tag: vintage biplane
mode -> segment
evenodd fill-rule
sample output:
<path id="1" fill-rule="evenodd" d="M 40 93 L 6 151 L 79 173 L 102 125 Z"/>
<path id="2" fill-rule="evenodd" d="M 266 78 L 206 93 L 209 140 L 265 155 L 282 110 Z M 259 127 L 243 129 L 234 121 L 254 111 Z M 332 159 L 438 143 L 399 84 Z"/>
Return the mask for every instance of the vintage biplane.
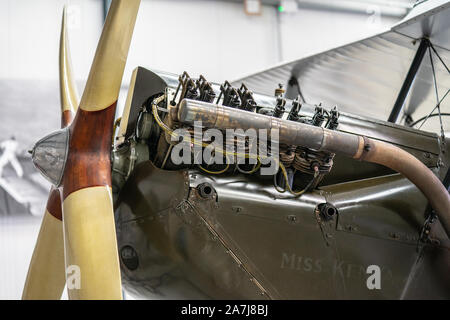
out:
<path id="1" fill-rule="evenodd" d="M 449 188 L 450 142 L 445 127 L 447 96 L 450 85 L 448 62 L 450 58 L 450 2 L 437 0 L 420 1 L 403 20 L 385 32 L 339 48 L 280 65 L 234 82 L 210 83 L 202 76 L 193 79 L 186 72 L 179 76 L 138 67 L 133 72 L 123 114 L 115 121 L 116 104 L 140 0 L 117 0 L 112 1 L 82 98 L 78 100 L 72 75 L 65 19 L 62 23 L 60 54 L 62 129 L 38 141 L 32 151 L 33 163 L 53 185 L 30 266 L 23 294 L 23 299 L 59 299 L 66 283 L 70 299 L 122 299 L 122 284 L 132 295 L 154 299 L 371 299 L 450 298 L 450 203 Z M 172 155 L 179 145 L 191 147 L 183 156 L 193 160 L 213 143 L 203 136 L 195 137 L 196 130 L 202 134 L 211 128 L 220 133 L 231 129 L 242 130 L 231 141 L 241 139 L 245 155 L 249 154 L 251 142 L 245 132 L 261 129 L 279 138 L 266 143 L 267 158 L 244 156 L 244 161 L 232 161 L 238 154 L 214 140 L 214 155 L 224 159 L 224 163 L 176 163 Z M 418 124 L 439 119 L 436 133 L 418 129 Z M 379 282 L 369 286 L 370 270 L 379 271 Z M 276 161 L 278 170 L 270 175 L 261 173 Z"/>

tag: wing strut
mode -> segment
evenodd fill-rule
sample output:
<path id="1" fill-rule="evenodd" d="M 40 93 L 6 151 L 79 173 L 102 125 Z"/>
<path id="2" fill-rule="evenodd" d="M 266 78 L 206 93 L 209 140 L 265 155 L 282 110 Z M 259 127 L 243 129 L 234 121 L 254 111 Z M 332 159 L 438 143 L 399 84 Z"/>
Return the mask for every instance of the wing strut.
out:
<path id="1" fill-rule="evenodd" d="M 423 38 L 420 43 L 419 47 L 416 52 L 415 56 L 412 62 L 409 70 L 401 88 L 396 101 L 391 112 L 387 121 L 395 123 L 397 120 L 400 112 L 403 106 L 414 79 L 420 66 L 424 56 L 429 46 L 429 39 Z"/>

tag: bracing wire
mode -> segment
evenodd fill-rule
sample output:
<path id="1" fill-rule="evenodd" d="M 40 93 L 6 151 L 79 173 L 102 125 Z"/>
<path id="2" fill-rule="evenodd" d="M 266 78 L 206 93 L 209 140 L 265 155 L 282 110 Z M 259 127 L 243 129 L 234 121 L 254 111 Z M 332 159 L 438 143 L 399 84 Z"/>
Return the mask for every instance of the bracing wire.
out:
<path id="1" fill-rule="evenodd" d="M 428 47 L 433 76 L 433 78 L 437 103 L 436 105 L 428 115 L 417 120 L 408 126 L 413 127 L 419 123 L 421 123 L 418 129 L 421 129 L 422 127 L 427 121 L 430 117 L 434 117 L 439 116 L 441 131 L 442 136 L 444 136 L 444 132 L 442 120 L 442 116 L 448 116 L 448 113 L 441 113 L 440 107 L 443 101 L 450 91 L 449 88 L 441 99 L 438 98 L 438 94 L 437 83 L 434 64 L 431 51 L 432 49 L 434 53 L 438 58 L 449 74 L 450 70 L 431 42 L 430 41 Z M 433 112 L 437 109 L 438 113 L 434 114 Z"/>
<path id="2" fill-rule="evenodd" d="M 421 122 L 422 120 L 423 122 L 419 128 L 420 129 L 423 125 L 428 119 L 428 118 L 433 116 L 433 117 L 440 114 L 433 114 L 433 112 L 437 109 L 438 105 L 436 105 L 428 115 L 417 120 L 410 125 L 410 127 L 412 127 Z M 441 99 L 440 98 L 439 104 L 441 104 L 446 97 L 450 91 L 450 89 L 447 90 L 447 91 Z M 447 115 L 443 113 L 442 113 L 441 115 Z"/>
<path id="3" fill-rule="evenodd" d="M 436 55 L 446 69 L 449 74 L 450 72 L 450 70 L 441 57 L 431 42 L 429 42 L 429 45 Z"/>
<path id="4" fill-rule="evenodd" d="M 430 45 L 428 48 L 430 60 L 431 67 L 432 69 L 433 79 L 435 91 L 436 100 L 437 104 L 437 108 L 439 116 L 440 126 L 441 132 L 441 136 L 444 137 L 445 135 L 443 127 L 441 112 L 440 105 L 440 101 L 438 91 L 436 75 L 434 65 L 431 49 Z"/>

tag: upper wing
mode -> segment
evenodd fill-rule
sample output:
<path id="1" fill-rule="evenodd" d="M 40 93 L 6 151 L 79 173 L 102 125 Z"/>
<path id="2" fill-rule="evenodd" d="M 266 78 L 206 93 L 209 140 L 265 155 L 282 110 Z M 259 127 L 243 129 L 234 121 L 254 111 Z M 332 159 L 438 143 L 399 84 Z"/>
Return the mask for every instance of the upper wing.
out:
<path id="1" fill-rule="evenodd" d="M 381 119 L 387 119 L 408 71 L 420 41 L 415 41 L 423 37 L 428 37 L 444 61 L 450 61 L 450 1 L 430 0 L 416 6 L 404 19 L 387 31 L 359 41 L 327 51 L 278 65 L 271 68 L 245 77 L 233 82 L 234 86 L 244 82 L 254 91 L 272 95 L 278 82 L 286 85 L 288 98 L 297 97 L 297 86 L 287 84 L 291 78 L 296 78 L 306 102 L 311 103 L 321 102 L 329 106 L 338 105 L 340 110 Z M 430 59 L 427 52 L 403 108 L 416 119 L 430 112 L 436 104 L 436 100 Z M 443 64 L 434 56 L 433 58 L 438 86 L 439 97 L 443 96 L 450 87 L 450 78 Z M 450 98 L 444 101 L 440 108 L 445 110 L 450 104 Z"/>

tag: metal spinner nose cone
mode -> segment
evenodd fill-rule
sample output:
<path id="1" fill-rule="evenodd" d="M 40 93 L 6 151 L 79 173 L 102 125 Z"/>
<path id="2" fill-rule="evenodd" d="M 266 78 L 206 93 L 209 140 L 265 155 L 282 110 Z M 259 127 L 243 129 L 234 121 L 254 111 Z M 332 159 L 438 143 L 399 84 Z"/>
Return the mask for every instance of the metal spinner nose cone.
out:
<path id="1" fill-rule="evenodd" d="M 33 148 L 31 157 L 34 165 L 46 179 L 56 186 L 59 186 L 63 175 L 68 153 L 69 137 L 69 132 L 67 128 L 65 128 L 52 133 L 39 140 Z"/>

